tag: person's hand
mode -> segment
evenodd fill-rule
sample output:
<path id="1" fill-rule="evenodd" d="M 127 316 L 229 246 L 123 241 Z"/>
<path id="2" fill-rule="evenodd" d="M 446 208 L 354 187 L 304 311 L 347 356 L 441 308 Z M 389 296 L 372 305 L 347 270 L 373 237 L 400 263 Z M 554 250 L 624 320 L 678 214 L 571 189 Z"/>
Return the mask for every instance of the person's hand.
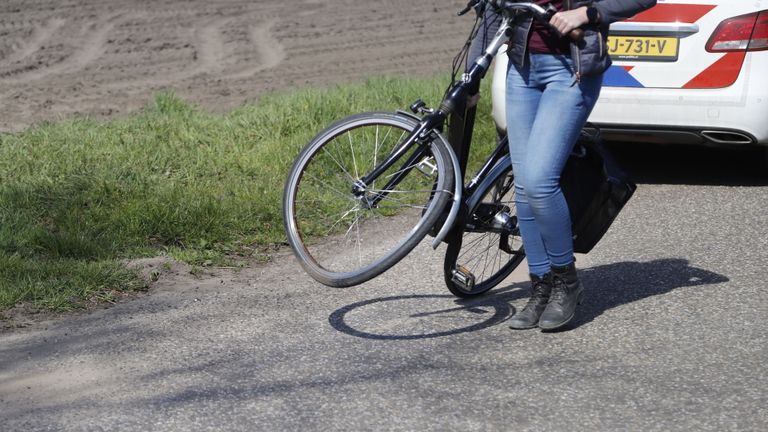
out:
<path id="1" fill-rule="evenodd" d="M 550 21 L 550 23 L 561 35 L 566 35 L 575 29 L 589 22 L 587 15 L 587 7 L 582 7 L 575 9 L 566 11 L 562 11 L 555 14 Z"/>

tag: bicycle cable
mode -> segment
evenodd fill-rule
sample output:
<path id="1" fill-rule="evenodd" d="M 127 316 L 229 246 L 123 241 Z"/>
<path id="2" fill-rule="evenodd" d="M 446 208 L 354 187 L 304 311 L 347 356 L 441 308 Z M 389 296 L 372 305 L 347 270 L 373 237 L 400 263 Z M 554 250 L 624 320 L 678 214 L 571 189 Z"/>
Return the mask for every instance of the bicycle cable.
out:
<path id="1" fill-rule="evenodd" d="M 475 19 L 473 26 L 470 31 L 468 38 L 454 58 L 452 62 L 451 80 L 443 95 L 447 96 L 451 88 L 456 82 L 459 74 L 466 70 L 466 66 L 468 61 L 468 55 L 472 42 L 476 36 L 480 28 L 479 24 L 482 18 L 479 12 Z M 463 64 L 464 68 L 460 68 Z"/>
<path id="2" fill-rule="evenodd" d="M 488 28 L 495 24 L 497 20 L 501 20 L 501 16 L 497 14 L 492 14 L 492 22 L 488 20 L 490 14 L 485 14 L 485 8 L 476 8 L 476 14 L 475 21 L 469 33 L 467 40 L 453 60 L 452 65 L 451 81 L 444 93 L 444 98 L 448 93 L 460 74 L 465 72 L 469 66 L 469 62 L 476 60 L 468 58 L 472 43 L 477 36 L 478 32 L 482 30 L 483 34 L 481 44 L 481 54 L 485 49 L 487 44 L 491 38 L 488 34 Z"/>

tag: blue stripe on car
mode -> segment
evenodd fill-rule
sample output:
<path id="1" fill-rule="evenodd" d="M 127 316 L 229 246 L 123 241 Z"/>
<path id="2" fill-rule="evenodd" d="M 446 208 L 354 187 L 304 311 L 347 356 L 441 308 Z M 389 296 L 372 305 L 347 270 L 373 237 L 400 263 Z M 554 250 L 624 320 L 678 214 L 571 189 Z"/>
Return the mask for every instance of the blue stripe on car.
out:
<path id="1" fill-rule="evenodd" d="M 641 88 L 645 87 L 641 83 L 631 76 L 629 72 L 622 67 L 614 65 L 607 69 L 603 76 L 603 86 L 622 87 L 634 87 Z"/>

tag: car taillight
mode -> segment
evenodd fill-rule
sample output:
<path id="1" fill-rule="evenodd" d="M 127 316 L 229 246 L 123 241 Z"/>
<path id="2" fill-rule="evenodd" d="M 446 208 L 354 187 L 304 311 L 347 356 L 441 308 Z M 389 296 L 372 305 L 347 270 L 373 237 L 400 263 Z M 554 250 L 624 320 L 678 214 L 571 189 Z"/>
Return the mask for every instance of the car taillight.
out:
<path id="1" fill-rule="evenodd" d="M 768 10 L 745 15 L 734 17 L 721 22 L 709 40 L 706 46 L 707 52 L 755 51 L 764 50 L 768 49 Z"/>
<path id="2" fill-rule="evenodd" d="M 761 11 L 755 24 L 755 28 L 752 35 L 748 49 L 750 51 L 764 50 L 768 49 L 768 10 L 762 12 Z"/>

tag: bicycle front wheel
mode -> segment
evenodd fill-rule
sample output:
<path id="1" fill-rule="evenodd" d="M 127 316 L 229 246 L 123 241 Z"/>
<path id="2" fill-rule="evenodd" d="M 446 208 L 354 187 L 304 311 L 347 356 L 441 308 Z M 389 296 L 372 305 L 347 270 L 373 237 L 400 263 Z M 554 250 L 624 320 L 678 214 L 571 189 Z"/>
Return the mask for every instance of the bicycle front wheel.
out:
<path id="1" fill-rule="evenodd" d="M 382 273 L 398 262 L 420 242 L 436 222 L 452 194 L 454 175 L 447 144 L 439 134 L 433 133 L 426 144 L 414 144 L 392 166 L 362 191 L 356 183 L 388 157 L 418 125 L 418 120 L 402 114 L 390 113 L 365 113 L 341 120 L 320 133 L 300 153 L 289 174 L 284 191 L 283 214 L 288 241 L 300 263 L 310 276 L 327 286 L 344 287 L 360 284 Z"/>
<path id="2" fill-rule="evenodd" d="M 447 287 L 457 297 L 470 297 L 483 294 L 503 281 L 523 260 L 525 256 L 519 231 L 514 202 L 514 176 L 511 169 L 505 169 L 488 185 L 477 190 L 473 195 L 480 197 L 468 212 L 462 233 L 456 233 L 448 242 L 444 264 L 444 274 Z"/>

